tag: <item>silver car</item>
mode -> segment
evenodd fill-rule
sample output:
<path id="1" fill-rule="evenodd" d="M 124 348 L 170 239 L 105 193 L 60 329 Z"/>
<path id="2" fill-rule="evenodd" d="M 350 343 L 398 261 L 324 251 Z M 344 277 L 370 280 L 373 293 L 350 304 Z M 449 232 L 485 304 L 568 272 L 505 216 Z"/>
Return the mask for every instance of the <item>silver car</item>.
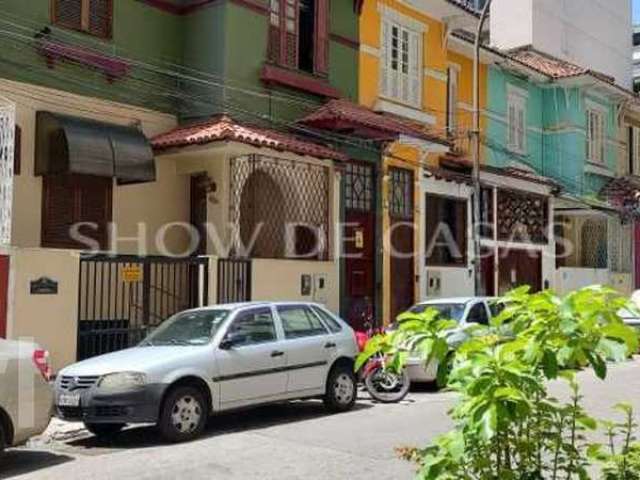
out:
<path id="1" fill-rule="evenodd" d="M 28 439 L 41 433 L 46 429 L 50 421 L 52 410 L 52 390 L 49 384 L 50 370 L 48 353 L 36 345 L 28 342 L 6 340 L 0 339 L 0 453 L 5 447 L 17 446 L 25 443 Z"/>
<path id="2" fill-rule="evenodd" d="M 449 343 L 455 343 L 456 337 L 462 335 L 465 327 L 476 324 L 488 325 L 491 318 L 498 313 L 500 306 L 492 303 L 493 298 L 485 297 L 454 297 L 429 300 L 418 304 L 411 308 L 409 312 L 421 313 L 430 308 L 436 309 L 442 318 L 458 321 L 458 328 L 452 330 L 449 339 Z M 437 379 L 438 363 L 432 362 L 426 366 L 421 358 L 416 356 L 408 359 L 406 365 L 411 381 L 416 383 L 433 382 Z"/>
<path id="3" fill-rule="evenodd" d="M 211 414 L 261 404 L 306 398 L 321 397 L 330 412 L 348 411 L 355 403 L 357 392 L 353 364 L 358 351 L 354 333 L 347 324 L 319 305 L 308 303 L 265 302 L 221 305 L 182 312 L 167 320 L 137 347 L 89 359 L 67 367 L 60 372 L 55 383 L 57 413 L 63 419 L 83 421 L 88 429 L 96 435 L 112 434 L 132 423 L 155 423 L 166 440 L 176 442 L 193 438 L 203 431 L 207 419 Z"/>

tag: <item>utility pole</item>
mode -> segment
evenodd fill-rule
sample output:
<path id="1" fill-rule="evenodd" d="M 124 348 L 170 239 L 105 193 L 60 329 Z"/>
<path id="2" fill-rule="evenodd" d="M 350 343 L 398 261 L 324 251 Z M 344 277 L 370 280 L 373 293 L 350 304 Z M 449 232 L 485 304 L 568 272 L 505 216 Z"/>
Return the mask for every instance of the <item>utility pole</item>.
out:
<path id="1" fill-rule="evenodd" d="M 483 28 L 489 13 L 492 0 L 487 0 L 482 9 L 475 37 L 474 52 L 473 85 L 473 129 L 472 133 L 473 147 L 473 171 L 472 175 L 473 187 L 473 218 L 474 222 L 472 232 L 474 243 L 474 261 L 475 291 L 476 295 L 484 295 L 484 290 L 482 275 L 480 227 L 481 221 L 481 212 L 480 208 L 481 194 L 480 171 L 480 150 L 481 146 L 480 123 L 480 56 L 481 36 Z"/>

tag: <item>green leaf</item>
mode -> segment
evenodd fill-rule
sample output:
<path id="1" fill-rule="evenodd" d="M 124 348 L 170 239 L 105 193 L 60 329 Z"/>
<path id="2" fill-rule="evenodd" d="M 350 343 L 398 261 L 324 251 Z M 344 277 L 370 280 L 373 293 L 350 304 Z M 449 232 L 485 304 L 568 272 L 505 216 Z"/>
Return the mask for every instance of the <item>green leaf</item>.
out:
<path id="1" fill-rule="evenodd" d="M 542 364 L 544 374 L 547 379 L 556 379 L 558 376 L 558 371 L 559 369 L 556 354 L 549 350 L 545 350 L 543 355 Z"/>

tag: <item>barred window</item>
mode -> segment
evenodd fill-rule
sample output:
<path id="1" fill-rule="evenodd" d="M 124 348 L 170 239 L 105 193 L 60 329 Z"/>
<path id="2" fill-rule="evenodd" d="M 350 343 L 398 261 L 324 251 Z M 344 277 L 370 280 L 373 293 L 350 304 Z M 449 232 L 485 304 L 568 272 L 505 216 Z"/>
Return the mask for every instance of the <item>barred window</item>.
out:
<path id="1" fill-rule="evenodd" d="M 501 240 L 543 244 L 547 242 L 548 214 L 548 202 L 545 197 L 508 190 L 498 190 L 498 239 Z"/>
<path id="2" fill-rule="evenodd" d="M 329 168 L 322 166 L 258 155 L 235 157 L 231 162 L 230 216 L 235 232 L 235 255 L 243 257 L 268 258 L 295 258 L 311 260 L 325 260 L 329 258 L 328 237 L 329 205 Z"/>
<path id="3" fill-rule="evenodd" d="M 582 223 L 581 234 L 581 259 L 580 266 L 584 268 L 593 268 L 604 269 L 608 268 L 608 253 L 607 248 L 608 244 L 607 229 L 607 218 L 590 218 Z"/>
<path id="4" fill-rule="evenodd" d="M 375 190 L 373 169 L 370 165 L 349 163 L 346 166 L 344 175 L 345 195 L 345 206 L 347 210 L 370 211 L 374 210 L 374 194 Z"/>
<path id="5" fill-rule="evenodd" d="M 112 13 L 113 9 L 112 0 L 52 0 L 52 11 L 53 23 L 59 26 L 84 32 L 98 37 L 105 38 L 111 37 L 112 23 Z"/>
<path id="6" fill-rule="evenodd" d="M 390 183 L 390 200 L 389 204 L 390 212 L 390 216 L 397 219 L 404 219 L 409 220 L 413 218 L 414 206 L 414 198 L 413 171 L 405 169 L 392 167 L 389 171 Z"/>
<path id="7" fill-rule="evenodd" d="M 609 220 L 608 230 L 611 271 L 618 273 L 630 273 L 632 270 L 632 231 L 631 224 L 623 224 L 620 218 L 612 217 Z"/>

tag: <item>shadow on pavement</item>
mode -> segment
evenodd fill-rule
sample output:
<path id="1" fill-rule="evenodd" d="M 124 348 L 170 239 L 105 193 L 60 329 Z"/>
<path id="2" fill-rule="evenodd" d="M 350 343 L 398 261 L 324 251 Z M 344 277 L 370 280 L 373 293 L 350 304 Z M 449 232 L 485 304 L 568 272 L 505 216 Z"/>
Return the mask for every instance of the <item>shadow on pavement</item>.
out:
<path id="1" fill-rule="evenodd" d="M 9 450 L 0 456 L 0 478 L 6 478 L 38 471 L 47 468 L 71 461 L 72 457 L 45 451 L 29 450 L 18 449 L 16 450 Z"/>
<path id="2" fill-rule="evenodd" d="M 281 404 L 270 405 L 218 415 L 211 418 L 201 439 L 211 438 L 220 435 L 231 433 L 245 432 L 324 417 L 328 415 L 322 403 L 318 401 L 301 401 Z M 127 429 L 109 438 L 100 438 L 91 436 L 66 443 L 70 446 L 89 449 L 118 449 L 155 447 L 163 445 L 163 441 L 153 426 L 142 426 Z M 374 406 L 360 402 L 354 406 L 353 411 L 364 410 Z"/>

